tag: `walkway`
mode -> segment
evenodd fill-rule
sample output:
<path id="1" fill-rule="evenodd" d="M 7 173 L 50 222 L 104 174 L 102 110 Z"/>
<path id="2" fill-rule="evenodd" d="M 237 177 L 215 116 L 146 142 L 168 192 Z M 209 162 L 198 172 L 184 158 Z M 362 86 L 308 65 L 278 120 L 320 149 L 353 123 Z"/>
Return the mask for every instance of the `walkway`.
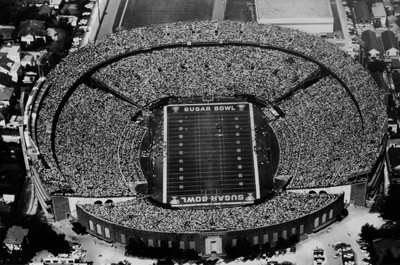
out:
<path id="1" fill-rule="evenodd" d="M 110 3 L 105 7 L 105 5 L 102 10 L 103 10 L 103 19 L 96 37 L 96 39 L 98 39 L 111 34 L 115 31 L 113 31 L 113 26 L 121 0 L 106 0 Z M 104 12 L 104 8 L 106 8 L 105 13 Z M 105 2 L 107 2 L 106 1 L 102 1 Z"/>
<path id="2" fill-rule="evenodd" d="M 215 0 L 214 3 L 213 13 L 212 16 L 212 20 L 217 20 L 221 21 L 224 20 L 224 16 L 226 7 L 226 1 L 228 0 Z"/>
<path id="3" fill-rule="evenodd" d="M 347 23 L 347 15 L 345 11 L 341 0 L 336 0 L 336 2 L 338 13 L 339 16 L 342 29 L 342 32 L 344 36 L 345 42 L 345 46 L 344 48 L 347 53 L 351 43 L 351 38 L 348 30 Z"/>

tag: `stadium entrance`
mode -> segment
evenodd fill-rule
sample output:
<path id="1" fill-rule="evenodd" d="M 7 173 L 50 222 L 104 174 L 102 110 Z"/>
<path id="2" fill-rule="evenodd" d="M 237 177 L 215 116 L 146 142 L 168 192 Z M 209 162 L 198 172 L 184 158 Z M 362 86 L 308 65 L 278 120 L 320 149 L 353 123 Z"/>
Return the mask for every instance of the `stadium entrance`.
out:
<path id="1" fill-rule="evenodd" d="M 223 253 L 222 244 L 222 237 L 220 236 L 207 236 L 205 239 L 205 254 L 208 255 L 212 254 L 213 253 L 219 254 Z"/>
<path id="2" fill-rule="evenodd" d="M 147 142 L 162 141 L 162 147 L 159 151 L 159 156 L 152 158 L 153 176 L 149 182 L 149 188 L 152 199 L 172 207 L 183 207 L 252 204 L 259 199 L 265 196 L 274 189 L 273 175 L 276 170 L 276 166 L 273 162 L 273 156 L 270 151 L 272 147 L 278 149 L 276 138 L 261 108 L 248 102 L 230 100 L 211 103 L 184 103 L 159 106 L 153 118 L 158 120 L 153 126 L 163 133 L 156 138 L 157 132 L 149 133 L 154 137 Z M 274 159 L 280 159 L 276 155 Z M 274 143 L 270 144 L 272 138 Z"/>

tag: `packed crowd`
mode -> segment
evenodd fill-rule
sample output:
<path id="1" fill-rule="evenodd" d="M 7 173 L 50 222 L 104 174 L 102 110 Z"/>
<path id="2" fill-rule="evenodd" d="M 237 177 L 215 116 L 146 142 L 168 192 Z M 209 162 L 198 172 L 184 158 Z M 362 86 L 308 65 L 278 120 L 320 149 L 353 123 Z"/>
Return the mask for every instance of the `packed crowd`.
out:
<path id="1" fill-rule="evenodd" d="M 161 208 L 152 204 L 144 197 L 140 196 L 136 196 L 131 200 L 114 204 L 113 206 L 92 204 L 81 205 L 83 209 L 97 217 L 110 221 L 117 224 L 141 230 L 180 233 L 197 232 L 202 230 L 217 229 L 240 230 L 250 229 L 284 223 L 311 213 L 333 202 L 339 196 L 331 194 L 312 195 L 287 192 L 277 194 L 274 198 L 262 204 L 246 207 L 239 207 L 200 209 L 184 209 L 174 210 Z"/>
<path id="2" fill-rule="evenodd" d="M 266 46 L 275 46 L 301 53 L 320 62 L 335 73 L 354 96 L 359 106 L 364 122 L 361 126 L 353 104 L 338 87 L 337 81 L 325 80 L 331 86 L 321 83 L 281 103 L 287 118 L 276 125 L 284 154 L 281 160 L 281 173 L 294 175 L 292 187 L 336 185 L 345 181 L 346 177 L 369 169 L 374 162 L 384 130 L 385 110 L 382 103 L 382 96 L 368 72 L 335 46 L 317 37 L 298 31 L 267 25 L 229 21 L 219 22 L 202 21 L 152 26 L 119 32 L 89 45 L 65 58 L 46 78 L 50 84 L 38 114 L 37 127 L 37 142 L 41 155 L 52 170 L 45 169 L 42 178 L 44 185 L 67 181 L 76 194 L 82 196 L 116 196 L 129 194 L 126 183 L 113 180 L 112 176 L 120 176 L 117 160 L 110 151 L 116 148 L 130 113 L 134 112 L 133 107 L 118 103 L 107 95 L 90 97 L 95 92 L 83 87 L 74 92 L 64 108 L 57 125 L 55 141 L 56 153 L 62 174 L 58 171 L 51 144 L 51 125 L 61 100 L 80 77 L 97 65 L 116 56 L 126 58 L 96 71 L 95 76 L 112 88 L 143 105 L 157 98 L 171 95 L 188 96 L 209 94 L 230 95 L 237 93 L 249 93 L 265 99 L 275 99 L 297 85 L 303 79 L 318 69 L 316 64 L 280 51 L 261 49 Z M 229 42 L 259 44 L 260 48 L 224 45 Z M 189 47 L 198 42 L 214 43 L 214 47 Z M 165 49 L 150 50 L 155 45 L 165 45 Z M 127 53 L 136 51 L 136 55 L 129 57 Z M 176 48 L 166 47 L 172 44 L 181 46 Z M 322 170 L 328 170 L 328 174 L 321 174 Z M 353 156 L 349 161 L 344 159 Z M 345 165 L 339 166 L 345 160 Z"/>
<path id="3" fill-rule="evenodd" d="M 61 172 L 68 181 L 75 193 L 81 196 L 125 196 L 130 194 L 130 191 L 120 172 L 120 165 L 117 154 L 120 140 L 124 135 L 121 134 L 124 128 L 130 121 L 130 116 L 136 109 L 132 106 L 121 101 L 109 94 L 98 90 L 91 89 L 85 85 L 80 85 L 72 95 L 70 99 L 64 107 L 60 115 L 55 136 L 55 148 Z"/>
<path id="4" fill-rule="evenodd" d="M 215 47 L 178 47 L 151 52 L 129 57 L 101 69 L 95 75 L 97 79 L 101 80 L 113 89 L 136 101 L 141 105 L 145 105 L 162 97 L 173 96 L 183 97 L 202 96 L 211 93 L 214 97 L 223 96 L 232 96 L 236 94 L 253 94 L 260 98 L 272 100 L 284 94 L 294 87 L 312 73 L 318 69 L 317 65 L 298 57 L 280 51 L 263 49 L 254 47 L 222 46 Z"/>
<path id="5" fill-rule="evenodd" d="M 320 187 L 346 184 L 350 183 L 349 177 L 369 170 L 370 163 L 377 159 L 377 142 L 364 143 L 362 124 L 356 108 L 344 88 L 334 79 L 327 77 L 307 89 L 302 90 L 291 98 L 284 101 L 279 105 L 286 115 L 285 119 L 280 119 L 272 122 L 271 126 L 277 129 L 278 138 L 283 142 L 281 149 L 281 160 L 279 174 L 294 176 L 288 188 Z"/>

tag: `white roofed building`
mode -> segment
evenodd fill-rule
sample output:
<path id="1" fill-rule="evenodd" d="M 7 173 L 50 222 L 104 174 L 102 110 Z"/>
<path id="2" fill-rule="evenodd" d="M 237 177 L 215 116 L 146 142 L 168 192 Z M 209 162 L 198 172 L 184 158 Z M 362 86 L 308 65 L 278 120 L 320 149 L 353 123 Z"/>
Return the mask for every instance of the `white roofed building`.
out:
<path id="1" fill-rule="evenodd" d="M 7 44 L 0 47 L 0 53 L 5 53 L 7 57 L 8 58 L 13 61 L 17 63 L 20 63 L 21 52 L 21 48 L 19 44 Z"/>
<path id="2" fill-rule="evenodd" d="M 384 5 L 382 4 L 384 3 L 374 3 L 376 4 L 372 5 L 372 12 L 374 19 L 380 19 L 381 23 L 383 27 L 386 25 L 386 17 L 387 17 Z"/>
<path id="3" fill-rule="evenodd" d="M 49 7 L 52 8 L 56 9 L 57 10 L 59 9 L 61 4 L 63 0 L 50 0 L 49 3 Z"/>
<path id="4" fill-rule="evenodd" d="M 326 35 L 333 32 L 334 18 L 329 0 L 290 0 L 286 1 L 278 0 L 255 0 L 257 17 L 257 23 L 270 24 L 296 29 L 314 34 L 322 35 Z"/>

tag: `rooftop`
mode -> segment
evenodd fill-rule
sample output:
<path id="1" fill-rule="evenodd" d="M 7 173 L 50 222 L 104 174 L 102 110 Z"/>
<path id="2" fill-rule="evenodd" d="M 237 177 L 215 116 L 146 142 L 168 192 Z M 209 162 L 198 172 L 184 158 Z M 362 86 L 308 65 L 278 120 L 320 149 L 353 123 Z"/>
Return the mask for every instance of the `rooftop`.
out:
<path id="1" fill-rule="evenodd" d="M 5 244 L 20 244 L 22 243 L 25 236 L 27 236 L 28 232 L 28 229 L 23 229 L 22 227 L 18 226 L 13 226 L 7 231 L 7 235 L 3 242 Z"/>
<path id="2" fill-rule="evenodd" d="M 0 100 L 3 100 L 4 94 L 6 93 L 4 89 L 1 88 L 3 87 L 10 87 L 12 84 L 12 77 L 4 73 L 0 72 Z"/>
<path id="3" fill-rule="evenodd" d="M 374 32 L 370 30 L 367 30 L 363 32 L 361 37 L 364 42 L 365 42 L 365 46 L 364 49 L 368 52 L 374 49 L 379 52 L 382 53 L 383 51 L 382 43 L 379 41 Z"/>
<path id="4" fill-rule="evenodd" d="M 386 13 L 383 3 L 377 3 L 372 6 L 372 12 L 375 18 L 376 17 L 386 17 Z"/>
<path id="5" fill-rule="evenodd" d="M 0 51 L 0 52 L 5 53 L 15 53 L 20 52 L 21 48 L 19 44 L 14 44 L 16 45 L 8 44 L 10 45 L 5 45 L 1 46 Z"/>
<path id="6" fill-rule="evenodd" d="M 382 31 L 381 38 L 384 50 L 387 51 L 393 48 L 399 50 L 399 47 L 397 42 L 396 35 L 391 31 L 387 30 L 383 32 Z"/>
<path id="7" fill-rule="evenodd" d="M 1 25 L 0 26 L 0 38 L 3 38 L 4 40 L 8 40 L 12 39 L 12 34 L 15 30 L 16 29 L 15 26 Z"/>
<path id="8" fill-rule="evenodd" d="M 312 21 L 314 20 L 318 21 L 325 20 L 333 20 L 333 16 L 329 0 L 284 0 L 286 1 L 278 0 L 256 0 L 257 11 L 257 15 L 259 20 L 279 20 L 283 19 L 290 20 L 291 23 L 296 23 L 296 21 L 307 19 L 312 23 L 316 23 Z"/>
<path id="9" fill-rule="evenodd" d="M 372 16 L 370 12 L 366 2 L 365 1 L 361 1 L 359 2 L 355 2 L 353 3 L 354 11 L 356 17 L 357 23 L 362 23 L 366 21 L 370 21 L 372 18 Z"/>
<path id="10" fill-rule="evenodd" d="M 46 36 L 45 26 L 45 22 L 44 21 L 36 20 L 25 20 L 20 23 L 18 34 L 20 36 L 24 36 L 30 34 L 36 36 Z"/>

